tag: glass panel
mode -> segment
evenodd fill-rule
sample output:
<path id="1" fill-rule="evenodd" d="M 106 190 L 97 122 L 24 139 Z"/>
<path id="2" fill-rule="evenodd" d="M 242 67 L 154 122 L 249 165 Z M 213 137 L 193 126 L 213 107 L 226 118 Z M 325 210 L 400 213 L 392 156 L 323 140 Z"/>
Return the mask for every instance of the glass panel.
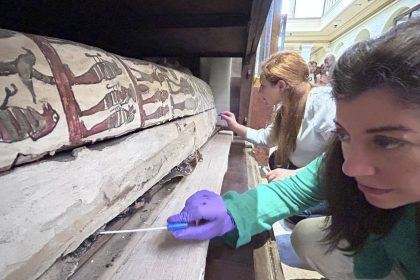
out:
<path id="1" fill-rule="evenodd" d="M 289 14 L 290 16 L 290 5 L 291 3 L 290 2 L 292 1 L 288 0 L 285 0 L 281 1 L 282 8 L 281 10 L 281 14 Z"/>
<path id="2" fill-rule="evenodd" d="M 295 17 L 298 18 L 311 18 L 322 17 L 323 13 L 324 1 L 326 0 L 296 0 L 295 13 Z"/>

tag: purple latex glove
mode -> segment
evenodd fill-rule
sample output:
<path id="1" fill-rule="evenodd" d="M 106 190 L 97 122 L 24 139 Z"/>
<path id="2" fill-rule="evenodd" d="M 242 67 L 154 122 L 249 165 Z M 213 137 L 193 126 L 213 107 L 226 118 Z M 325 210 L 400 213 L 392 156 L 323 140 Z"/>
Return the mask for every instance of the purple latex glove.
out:
<path id="1" fill-rule="evenodd" d="M 207 240 L 217 236 L 221 236 L 232 230 L 236 227 L 233 220 L 229 214 L 221 196 L 213 192 L 206 190 L 200 190 L 188 198 L 185 203 L 185 206 L 180 214 L 170 216 L 167 220 L 168 223 L 183 222 L 189 223 L 191 225 L 186 229 L 173 232 L 173 236 L 178 239 L 190 239 Z M 195 221 L 199 221 L 199 225 L 196 225 Z"/>

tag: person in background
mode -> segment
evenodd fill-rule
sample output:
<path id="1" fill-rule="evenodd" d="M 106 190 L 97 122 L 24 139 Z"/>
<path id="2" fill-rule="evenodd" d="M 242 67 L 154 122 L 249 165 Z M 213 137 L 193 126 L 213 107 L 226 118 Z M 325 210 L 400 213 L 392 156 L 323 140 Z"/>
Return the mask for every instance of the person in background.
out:
<path id="1" fill-rule="evenodd" d="M 328 78 L 328 74 L 326 68 L 327 67 L 323 64 L 322 64 L 318 67 L 317 68 L 316 73 L 316 78 L 317 84 L 315 85 L 322 86 L 329 86 L 330 84 Z"/>
<path id="2" fill-rule="evenodd" d="M 316 84 L 316 77 L 315 72 L 317 68 L 317 62 L 315 61 L 311 61 L 308 63 L 309 71 L 309 79 L 308 79 L 312 84 Z"/>
<path id="3" fill-rule="evenodd" d="M 297 225 L 292 234 L 292 243 L 298 255 L 313 268 L 329 279 L 420 279 L 420 59 L 420 19 L 414 19 L 396 26 L 379 38 L 360 42 L 350 48 L 339 58 L 332 74 L 333 95 L 337 103 L 336 136 L 327 153 L 312 162 L 294 176 L 283 180 L 261 185 L 242 194 L 228 192 L 223 197 L 208 191 L 199 191 L 190 197 L 181 213 L 168 218 L 168 222 L 192 222 L 202 220 L 198 225 L 192 224 L 187 229 L 174 232 L 173 237 L 181 239 L 208 239 L 222 235 L 227 243 L 237 247 L 249 242 L 252 236 L 270 228 L 275 221 L 293 214 L 319 202 L 325 196 L 329 206 L 330 217 L 307 219 Z"/>
<path id="4" fill-rule="evenodd" d="M 328 53 L 324 59 L 324 65 L 325 69 L 327 72 L 328 73 L 332 70 L 335 64 L 336 60 L 334 54 L 330 53 L 329 54 Z"/>
<path id="5" fill-rule="evenodd" d="M 336 59 L 334 55 L 330 53 L 329 55 L 328 53 L 324 59 L 324 63 L 322 64 L 321 65 L 319 70 L 318 71 L 317 79 L 318 85 L 323 86 L 330 86 L 329 75 L 330 75 L 330 71 L 333 69 Z"/>
<path id="6" fill-rule="evenodd" d="M 221 113 L 221 118 L 227 122 L 229 128 L 242 137 L 254 143 L 271 147 L 277 146 L 275 153 L 275 163 L 270 166 L 272 170 L 267 175 L 268 181 L 278 180 L 293 173 L 289 171 L 302 167 L 324 152 L 332 131 L 335 126 L 333 121 L 335 116 L 335 104 L 331 95 L 331 87 L 316 87 L 308 81 L 309 71 L 307 64 L 299 54 L 292 52 L 280 52 L 271 56 L 262 66 L 260 80 L 261 85 L 259 91 L 267 104 L 274 106 L 280 106 L 274 118 L 274 122 L 264 129 L 256 130 L 237 123 L 234 113 L 226 111 Z"/>

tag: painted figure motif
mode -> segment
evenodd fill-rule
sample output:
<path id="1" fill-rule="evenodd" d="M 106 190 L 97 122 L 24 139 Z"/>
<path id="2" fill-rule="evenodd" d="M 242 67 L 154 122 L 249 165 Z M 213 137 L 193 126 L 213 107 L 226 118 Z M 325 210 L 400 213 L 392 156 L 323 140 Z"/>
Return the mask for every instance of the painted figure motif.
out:
<path id="1" fill-rule="evenodd" d="M 194 96 L 195 94 L 194 88 L 188 80 L 182 77 L 181 76 L 179 83 L 176 82 L 172 80 L 168 80 L 168 85 L 170 89 L 171 93 L 171 94 L 175 94 L 184 93 L 184 94 Z M 171 86 L 175 86 L 179 88 L 178 90 L 174 90 Z"/>
<path id="2" fill-rule="evenodd" d="M 176 109 L 183 111 L 184 110 L 192 110 L 196 109 L 197 105 L 197 101 L 193 98 L 188 98 L 181 102 L 177 103 L 175 103 L 172 96 L 171 95 L 170 101 L 171 99 L 171 105 L 174 111 Z"/>
<path id="3" fill-rule="evenodd" d="M 130 70 L 135 72 L 141 76 L 137 77 L 136 76 L 136 80 L 140 82 L 145 81 L 151 83 L 155 82 L 156 81 L 160 83 L 161 85 L 166 81 L 172 78 L 173 79 L 177 79 L 177 77 L 175 73 L 172 69 L 165 68 L 151 63 L 146 63 L 136 62 L 135 65 L 149 65 L 152 69 L 152 73 L 150 74 L 144 72 L 137 69 L 131 67 Z M 171 78 L 169 76 L 170 74 Z"/>
<path id="4" fill-rule="evenodd" d="M 149 82 L 158 81 L 161 85 L 166 82 L 170 90 L 171 94 L 176 94 L 183 93 L 187 95 L 194 95 L 195 93 L 194 88 L 188 80 L 183 77 L 178 78 L 173 70 L 164 68 L 156 65 L 152 65 L 153 70 L 151 74 L 146 73 L 137 69 L 131 68 L 129 69 L 141 75 L 135 79 L 140 82 L 144 81 Z M 177 90 L 173 89 L 174 86 L 179 88 Z"/>
<path id="5" fill-rule="evenodd" d="M 162 85 L 165 81 L 169 89 L 171 95 L 176 95 L 182 93 L 186 95 L 195 96 L 196 92 L 192 82 L 182 76 L 178 78 L 173 70 L 164 68 L 153 64 L 151 64 L 153 70 L 151 74 L 147 73 L 131 67 L 130 70 L 133 71 L 139 75 L 136 79 L 136 81 L 143 82 L 149 82 L 158 81 Z M 193 110 L 197 108 L 198 100 L 190 97 L 179 103 L 175 103 L 171 96 L 171 105 L 173 109 L 184 110 Z M 159 96 L 158 98 L 156 94 L 152 97 L 144 100 L 142 104 L 146 104 L 150 102 L 158 102 Z M 151 115 L 160 117 L 163 115 L 160 115 L 158 110 Z M 161 96 L 160 101 L 164 102 L 167 98 L 166 94 L 165 96 Z M 148 115 L 144 118 L 149 119 L 152 117 Z M 162 113 L 167 111 L 161 111 Z"/>
<path id="6" fill-rule="evenodd" d="M 0 143 L 4 157 L 0 159 L 0 170 L 5 170 L 11 167 L 22 151 L 19 145 L 13 146 L 13 143 L 28 139 L 36 141 L 54 131 L 54 143 L 39 141 L 30 148 L 32 155 L 40 155 L 48 151 L 54 151 L 62 147 L 82 146 L 87 140 L 109 138 L 176 118 L 198 113 L 214 107 L 210 89 L 200 80 L 166 67 L 150 62 L 121 57 L 93 47 L 64 40 L 0 29 L 0 87 L 6 94 L 0 97 Z M 20 160 L 20 163 L 31 160 L 31 156 Z M 59 119 L 63 124 L 57 126 Z M 32 104 L 42 103 L 37 106 Z"/>
<path id="7" fill-rule="evenodd" d="M 167 91 L 165 90 L 157 90 L 153 96 L 149 98 L 143 100 L 144 104 L 160 102 L 163 102 L 167 100 L 169 95 Z"/>
<path id="8" fill-rule="evenodd" d="M 73 72 L 69 69 L 68 65 L 64 65 L 69 79 L 72 84 L 79 84 L 77 85 L 86 84 L 95 84 L 100 82 L 103 80 L 111 80 L 118 76 L 122 74 L 122 70 L 120 69 L 115 61 L 110 62 L 106 60 L 102 59 L 100 52 L 95 55 L 92 55 L 85 52 L 85 56 L 90 57 L 94 59 L 95 63 L 88 71 L 83 74 L 79 76 L 74 76 Z"/>
<path id="9" fill-rule="evenodd" d="M 23 140 L 29 137 L 34 141 L 35 141 L 49 134 L 55 127 L 59 119 L 59 116 L 49 103 L 42 104 L 43 111 L 41 114 L 31 107 L 22 108 L 15 106 L 7 106 L 8 100 L 9 98 L 17 93 L 17 87 L 13 84 L 11 84 L 12 90 L 7 87 L 5 88 L 6 96 L 0 107 L 0 142 L 11 143 Z"/>
<path id="10" fill-rule="evenodd" d="M 133 63 L 139 65 L 150 65 L 153 73 L 149 74 L 139 70 L 132 67 L 128 70 L 134 72 L 139 75 L 135 77 L 136 82 L 147 82 L 152 83 L 155 81 L 159 82 L 161 85 L 169 80 L 170 80 L 169 75 L 176 78 L 175 72 L 173 70 L 162 67 L 154 64 L 148 63 Z M 166 115 L 170 112 L 168 105 L 163 106 L 163 103 L 168 99 L 169 95 L 168 91 L 164 90 L 157 90 L 152 97 L 142 100 L 142 105 L 153 103 L 157 103 L 161 102 L 162 106 L 156 109 L 154 113 L 148 114 L 143 113 L 143 118 L 146 120 L 158 119 Z M 143 86 L 144 90 L 140 94 L 148 92 L 151 88 Z M 142 84 L 138 84 L 138 86 L 142 86 Z"/>
<path id="11" fill-rule="evenodd" d="M 119 105 L 121 106 L 129 103 L 130 99 L 131 100 L 136 103 L 136 94 L 132 85 L 127 88 L 117 84 L 113 86 L 106 85 L 106 89 L 113 89 L 105 95 L 103 99 L 94 106 L 88 109 L 81 112 L 81 116 L 88 116 L 97 113 L 97 112 L 106 110 L 114 106 Z"/>
<path id="12" fill-rule="evenodd" d="M 33 86 L 32 78 L 35 78 L 46 83 L 51 84 L 55 84 L 54 78 L 43 74 L 38 71 L 33 67 L 36 61 L 35 56 L 31 50 L 21 47 L 27 52 L 20 55 L 13 61 L 7 62 L 0 62 L 0 76 L 7 76 L 15 74 L 18 74 L 20 78 L 25 85 L 29 90 L 32 96 L 33 103 L 36 103 L 36 95 Z"/>
<path id="13" fill-rule="evenodd" d="M 109 117 L 103 121 L 95 125 L 91 129 L 87 129 L 82 120 L 81 123 L 82 129 L 82 133 L 83 137 L 87 137 L 101 132 L 122 126 L 124 124 L 132 122 L 134 119 L 136 111 L 133 105 L 128 106 L 128 110 L 119 106 L 115 108 L 113 113 Z"/>
<path id="14" fill-rule="evenodd" d="M 165 105 L 167 106 L 163 106 L 156 109 L 156 111 L 148 115 L 146 115 L 146 120 L 158 119 L 165 115 L 169 113 L 169 106 Z"/>

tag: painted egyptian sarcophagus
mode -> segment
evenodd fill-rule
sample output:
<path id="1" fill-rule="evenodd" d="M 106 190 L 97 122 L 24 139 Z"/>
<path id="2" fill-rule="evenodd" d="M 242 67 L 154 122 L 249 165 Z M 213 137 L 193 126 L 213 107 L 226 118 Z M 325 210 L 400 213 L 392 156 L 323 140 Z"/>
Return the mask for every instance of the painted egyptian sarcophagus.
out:
<path id="1" fill-rule="evenodd" d="M 173 168 L 203 145 L 213 132 L 216 120 L 213 97 L 209 86 L 200 79 L 163 66 L 140 60 L 126 58 L 92 47 L 68 41 L 0 29 L 0 185 L 0 279 L 34 279 L 40 276 L 55 259 L 72 251 L 87 237 L 108 221 L 117 215 L 169 172 Z"/>
<path id="2" fill-rule="evenodd" d="M 14 163 L 18 164 L 58 150 L 124 134 L 131 131 L 151 126 L 184 116 L 192 115 L 214 108 L 214 103 L 208 85 L 195 77 L 161 66 L 144 61 L 124 58 L 99 49 L 72 42 L 4 30 L 0 30 L 1 57 L 0 66 L 0 83 L 3 94 L 0 107 L 0 145 L 1 155 L 0 169 L 9 169 Z"/>

